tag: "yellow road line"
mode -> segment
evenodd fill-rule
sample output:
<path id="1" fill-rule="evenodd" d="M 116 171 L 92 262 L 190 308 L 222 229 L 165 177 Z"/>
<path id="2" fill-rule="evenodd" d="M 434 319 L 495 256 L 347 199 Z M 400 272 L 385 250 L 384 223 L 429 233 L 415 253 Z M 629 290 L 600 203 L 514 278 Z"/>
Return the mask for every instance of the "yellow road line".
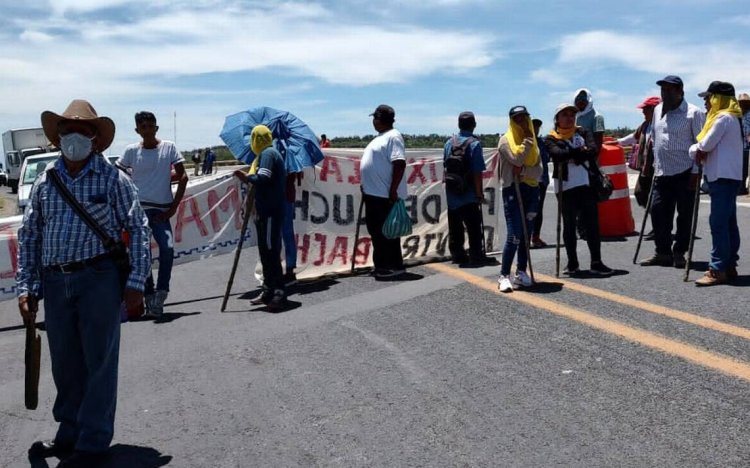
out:
<path id="1" fill-rule="evenodd" d="M 563 284 L 566 288 L 592 296 L 597 297 L 621 304 L 695 325 L 750 340 L 750 330 L 745 328 L 729 324 L 719 321 L 640 300 L 595 288 L 571 281 L 541 274 L 535 273 L 535 279 L 547 282 L 555 282 Z"/>
<path id="2" fill-rule="evenodd" d="M 438 262 L 427 266 L 440 272 L 463 280 L 473 285 L 511 300 L 531 306 L 611 334 L 621 337 L 630 341 L 723 373 L 750 382 L 750 365 L 732 357 L 710 352 L 654 333 L 597 316 L 554 301 L 542 298 L 537 295 L 519 290 L 509 294 L 500 293 L 494 281 L 465 272 Z"/>

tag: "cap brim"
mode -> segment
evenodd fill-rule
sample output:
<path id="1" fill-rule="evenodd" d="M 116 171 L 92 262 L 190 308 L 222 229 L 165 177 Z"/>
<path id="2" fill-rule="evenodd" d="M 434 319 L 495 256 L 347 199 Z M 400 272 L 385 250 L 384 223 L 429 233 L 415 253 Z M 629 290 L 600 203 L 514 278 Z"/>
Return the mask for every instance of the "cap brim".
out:
<path id="1" fill-rule="evenodd" d="M 712 94 L 707 91 L 703 91 L 705 92 L 698 93 L 697 95 L 702 98 L 704 98 L 709 95 Z"/>

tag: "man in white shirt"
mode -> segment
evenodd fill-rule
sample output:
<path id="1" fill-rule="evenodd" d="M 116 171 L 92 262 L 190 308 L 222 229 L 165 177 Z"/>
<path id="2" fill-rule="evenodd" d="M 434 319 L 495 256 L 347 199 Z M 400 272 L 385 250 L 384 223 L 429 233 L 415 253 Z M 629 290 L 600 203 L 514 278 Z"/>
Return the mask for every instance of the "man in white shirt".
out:
<path id="1" fill-rule="evenodd" d="M 695 190 L 697 186 L 697 168 L 688 153 L 689 147 L 696 142 L 696 137 L 703 127 L 704 115 L 699 108 L 686 102 L 684 98 L 683 82 L 679 77 L 671 75 L 657 82 L 661 89 L 661 102 L 654 110 L 652 133 L 655 178 L 653 183 L 651 215 L 654 232 L 655 254 L 639 263 L 643 266 L 673 266 L 677 268 L 685 268 L 685 252 L 688 250 Z M 673 244 L 672 238 L 675 210 L 677 211 L 676 234 Z"/>
<path id="2" fill-rule="evenodd" d="M 394 128 L 395 112 L 393 108 L 387 105 L 379 105 L 371 115 L 373 127 L 379 133 L 365 148 L 360 164 L 361 186 L 366 212 L 366 225 L 371 238 L 373 251 L 373 260 L 375 268 L 374 277 L 379 278 L 387 278 L 399 276 L 404 273 L 404 269 L 400 238 L 389 239 L 384 236 L 382 230 L 392 206 L 397 200 L 407 198 L 407 189 L 404 174 L 406 165 L 404 140 L 399 131 Z"/>
<path id="3" fill-rule="evenodd" d="M 146 316 L 157 319 L 163 317 L 163 307 L 168 294 L 174 255 L 174 244 L 170 219 L 175 214 L 186 189 L 188 178 L 184 168 L 184 159 L 177 150 L 173 142 L 158 139 L 156 135 L 158 128 L 155 115 L 151 112 L 143 111 L 135 114 L 136 131 L 142 138 L 142 142 L 129 145 L 118 161 L 118 165 L 131 169 L 133 181 L 138 189 L 138 196 L 148 218 L 149 225 L 159 249 L 159 270 L 155 286 L 151 271 L 146 281 L 144 294 L 146 309 Z M 171 170 L 172 166 L 179 179 L 177 191 L 173 198 L 171 187 Z"/>
<path id="4" fill-rule="evenodd" d="M 705 92 L 698 94 L 710 101 L 710 109 L 703 129 L 697 136 L 698 142 L 690 147 L 690 155 L 699 163 L 704 164 L 704 174 L 708 184 L 711 201 L 711 211 L 709 219 L 712 241 L 711 259 L 708 270 L 703 277 L 696 281 L 696 286 L 708 286 L 725 283 L 737 277 L 736 265 L 739 258 L 740 235 L 737 222 L 736 205 L 736 196 L 741 185 L 743 145 L 741 125 L 741 110 L 735 98 L 735 89 L 729 82 L 713 81 Z"/>

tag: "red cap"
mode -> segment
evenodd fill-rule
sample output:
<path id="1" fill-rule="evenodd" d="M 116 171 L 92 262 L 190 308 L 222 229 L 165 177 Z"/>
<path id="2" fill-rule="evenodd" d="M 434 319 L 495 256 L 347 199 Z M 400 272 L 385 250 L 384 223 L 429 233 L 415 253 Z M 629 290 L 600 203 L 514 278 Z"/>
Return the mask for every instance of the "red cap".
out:
<path id="1" fill-rule="evenodd" d="M 646 99 L 641 103 L 637 106 L 637 108 L 642 109 L 646 107 L 653 106 L 655 106 L 661 103 L 661 99 L 659 97 L 653 96 Z"/>

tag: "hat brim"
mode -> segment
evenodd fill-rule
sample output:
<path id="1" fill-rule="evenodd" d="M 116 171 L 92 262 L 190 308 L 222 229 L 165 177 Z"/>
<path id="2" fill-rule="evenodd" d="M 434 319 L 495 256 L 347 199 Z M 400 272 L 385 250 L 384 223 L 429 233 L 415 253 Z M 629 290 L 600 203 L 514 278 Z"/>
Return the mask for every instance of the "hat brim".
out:
<path id="1" fill-rule="evenodd" d="M 564 111 L 569 109 L 572 110 L 577 113 L 580 110 L 574 105 L 567 105 L 556 110 L 555 115 L 556 117 L 560 113 Z"/>
<path id="2" fill-rule="evenodd" d="M 51 144 L 57 148 L 61 147 L 58 127 L 61 122 L 66 120 L 87 122 L 96 128 L 97 135 L 93 142 L 93 149 L 97 152 L 102 152 L 108 148 L 112 143 L 115 135 L 115 124 L 109 117 L 98 117 L 94 119 L 69 119 L 51 111 L 46 111 L 41 114 L 41 121 L 44 133 Z"/>
<path id="3" fill-rule="evenodd" d="M 707 91 L 703 91 L 705 92 L 697 93 L 698 97 L 704 98 L 712 94 L 713 93 L 711 93 Z"/>

